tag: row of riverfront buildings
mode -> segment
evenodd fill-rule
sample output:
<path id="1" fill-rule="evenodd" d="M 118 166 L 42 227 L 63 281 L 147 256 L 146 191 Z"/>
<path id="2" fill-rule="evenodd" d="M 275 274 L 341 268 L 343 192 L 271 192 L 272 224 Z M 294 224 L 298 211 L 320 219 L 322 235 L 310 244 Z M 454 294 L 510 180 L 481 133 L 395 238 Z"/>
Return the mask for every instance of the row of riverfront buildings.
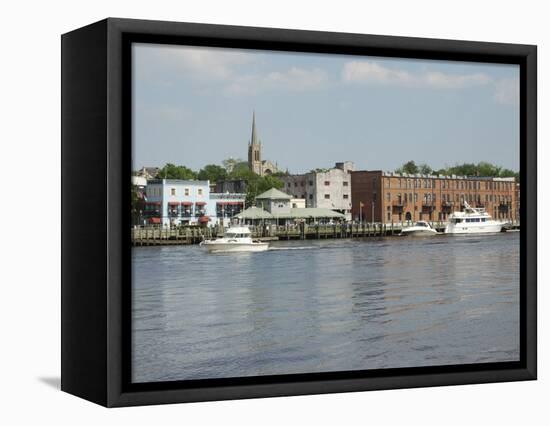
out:
<path id="1" fill-rule="evenodd" d="M 520 196 L 519 184 L 512 178 L 495 178 L 481 177 L 414 175 L 379 171 L 353 171 L 351 162 L 339 163 L 333 169 L 281 177 L 284 187 L 280 190 L 274 189 L 255 198 L 254 207 L 262 209 L 280 219 L 334 219 L 363 222 L 396 223 L 420 220 L 445 222 L 452 212 L 463 209 L 465 202 L 474 207 L 484 208 L 496 220 L 515 222 L 519 220 Z M 210 185 L 210 181 L 190 180 L 150 179 L 142 189 L 144 202 L 139 224 L 147 223 L 169 225 L 180 225 L 205 223 L 226 225 L 246 209 L 246 193 L 215 192 L 216 185 Z M 317 209 L 316 216 L 309 215 L 313 209 Z"/>
<path id="2" fill-rule="evenodd" d="M 137 172 L 133 178 L 143 198 L 137 224 L 149 223 L 166 225 L 209 224 L 227 224 L 231 219 L 262 220 L 271 219 L 285 223 L 303 220 L 326 221 L 342 220 L 362 222 L 397 223 L 421 220 L 445 222 L 452 212 L 463 209 L 465 202 L 474 207 L 484 208 L 496 220 L 515 222 L 519 220 L 520 198 L 519 184 L 514 178 L 444 175 L 403 174 L 376 170 L 356 170 L 352 161 L 338 162 L 333 168 L 313 170 L 302 174 L 283 173 L 277 164 L 262 158 L 262 144 L 258 136 L 255 115 L 253 115 L 251 137 L 248 143 L 248 168 L 260 176 L 276 174 L 284 186 L 279 190 L 272 190 L 258 196 L 250 206 L 246 206 L 247 183 L 243 180 L 229 180 L 213 183 L 208 181 L 159 179 L 155 175 L 158 169 L 144 168 Z"/>

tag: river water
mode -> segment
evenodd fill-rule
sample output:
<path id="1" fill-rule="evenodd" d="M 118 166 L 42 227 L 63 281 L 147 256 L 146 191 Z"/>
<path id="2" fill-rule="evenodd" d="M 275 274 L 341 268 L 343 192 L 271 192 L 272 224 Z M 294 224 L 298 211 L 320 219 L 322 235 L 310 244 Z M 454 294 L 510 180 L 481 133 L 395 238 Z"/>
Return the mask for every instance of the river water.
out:
<path id="1" fill-rule="evenodd" d="M 269 251 L 261 253 L 207 254 L 200 246 L 137 247 L 133 249 L 132 328 L 132 378 L 134 382 L 162 381 L 387 368 L 509 361 L 519 360 L 519 232 L 492 235 L 452 237 L 443 235 L 429 238 L 392 238 L 357 240 L 283 241 L 272 243 Z"/>

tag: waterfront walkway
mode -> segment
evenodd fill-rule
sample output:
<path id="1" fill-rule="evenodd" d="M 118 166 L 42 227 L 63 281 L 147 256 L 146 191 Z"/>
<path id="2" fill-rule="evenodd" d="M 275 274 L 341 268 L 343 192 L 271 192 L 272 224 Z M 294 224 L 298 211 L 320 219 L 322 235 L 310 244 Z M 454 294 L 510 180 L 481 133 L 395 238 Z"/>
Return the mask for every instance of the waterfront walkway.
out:
<path id="1" fill-rule="evenodd" d="M 274 225 L 260 226 L 250 226 L 253 238 L 266 241 L 279 240 L 333 239 L 338 238 L 359 238 L 392 236 L 399 235 L 404 227 L 409 226 L 406 222 L 402 224 L 364 223 L 360 224 L 342 223 L 343 224 L 307 225 L 296 225 L 278 226 Z M 174 245 L 197 244 L 204 240 L 223 235 L 223 230 L 217 228 L 192 226 L 173 228 L 162 228 L 158 226 L 135 227 L 131 231 L 132 246 Z M 441 232 L 445 230 L 446 222 L 431 222 L 432 227 Z M 512 223 L 506 225 L 505 230 L 519 230 L 519 223 Z"/>

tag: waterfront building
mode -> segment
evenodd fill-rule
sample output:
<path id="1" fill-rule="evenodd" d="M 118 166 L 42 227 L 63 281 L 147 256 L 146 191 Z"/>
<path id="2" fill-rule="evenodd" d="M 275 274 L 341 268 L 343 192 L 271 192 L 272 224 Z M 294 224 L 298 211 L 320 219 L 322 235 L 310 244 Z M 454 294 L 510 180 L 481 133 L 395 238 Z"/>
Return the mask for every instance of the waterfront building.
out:
<path id="1" fill-rule="evenodd" d="M 290 212 L 291 207 L 290 202 L 293 197 L 275 188 L 272 188 L 259 195 L 255 198 L 256 206 L 261 208 L 265 210 L 274 215 L 281 214 L 286 214 Z"/>
<path id="2" fill-rule="evenodd" d="M 352 171 L 351 176 L 352 200 L 352 215 L 354 220 L 371 222 L 394 223 L 423 220 L 430 221 L 446 221 L 451 213 L 462 209 L 465 201 L 473 207 L 484 208 L 495 220 L 508 221 L 519 221 L 519 211 L 518 207 L 519 191 L 514 178 L 478 177 L 408 174 L 378 171 Z"/>
<path id="3" fill-rule="evenodd" d="M 271 162 L 271 161 L 262 159 L 262 144 L 257 132 L 256 128 L 255 113 L 253 113 L 251 138 L 248 143 L 248 163 L 249 169 L 260 176 L 269 175 L 280 171 L 278 168 L 277 164 Z"/>
<path id="4" fill-rule="evenodd" d="M 165 179 L 148 180 L 146 191 L 146 201 L 143 216 L 146 223 L 157 224 L 168 226 L 204 224 L 215 225 L 221 223 L 227 224 L 233 216 L 241 212 L 244 208 L 246 194 L 224 193 L 211 193 L 209 181 Z"/>
<path id="5" fill-rule="evenodd" d="M 133 186 L 139 189 L 144 189 L 147 184 L 147 180 L 146 178 L 142 176 L 132 175 L 131 180 Z"/>
<path id="6" fill-rule="evenodd" d="M 290 201 L 291 208 L 306 208 L 306 202 L 305 198 L 292 198 Z"/>
<path id="7" fill-rule="evenodd" d="M 215 192 L 220 193 L 247 193 L 247 181 L 243 179 L 234 179 L 232 180 L 226 180 L 220 181 L 215 183 Z"/>
<path id="8" fill-rule="evenodd" d="M 283 189 L 294 197 L 306 199 L 306 208 L 322 208 L 329 209 L 344 214 L 348 220 L 351 219 L 352 201 L 352 194 L 351 173 L 354 169 L 354 163 L 350 161 L 336 163 L 334 168 L 323 170 L 315 170 L 308 173 L 283 176 L 279 178 L 284 184 Z"/>
<path id="9" fill-rule="evenodd" d="M 157 167 L 142 167 L 142 168 L 135 172 L 134 175 L 137 176 L 144 178 L 147 180 L 156 178 L 158 173 L 160 169 Z"/>
<path id="10" fill-rule="evenodd" d="M 345 220 L 345 215 L 327 208 L 316 208 L 298 207 L 306 204 L 275 188 L 272 188 L 267 191 L 257 196 L 254 201 L 256 205 L 234 216 L 234 219 L 247 224 L 270 223 L 278 225 L 294 225 L 302 222 L 315 223 L 323 223 L 333 221 L 341 221 Z"/>

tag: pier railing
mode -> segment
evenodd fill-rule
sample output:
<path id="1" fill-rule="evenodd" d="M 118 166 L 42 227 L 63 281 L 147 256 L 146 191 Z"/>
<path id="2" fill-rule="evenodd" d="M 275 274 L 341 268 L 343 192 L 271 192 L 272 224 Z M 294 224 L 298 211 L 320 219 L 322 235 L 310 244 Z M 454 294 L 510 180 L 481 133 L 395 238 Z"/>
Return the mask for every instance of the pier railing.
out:
<path id="1" fill-rule="evenodd" d="M 413 223 L 356 223 L 347 222 L 343 223 L 323 224 L 311 224 L 265 225 L 249 226 L 253 238 L 268 240 L 316 239 L 343 238 L 357 238 L 380 237 L 399 235 L 404 227 L 409 226 Z M 222 227 L 211 227 L 189 226 L 173 228 L 149 225 L 134 227 L 131 231 L 131 240 L 133 246 L 168 245 L 197 244 L 206 239 L 222 236 L 224 231 Z M 448 222 L 440 221 L 429 222 L 434 229 L 443 232 Z M 519 221 L 511 221 L 506 224 L 505 229 L 519 229 Z"/>

